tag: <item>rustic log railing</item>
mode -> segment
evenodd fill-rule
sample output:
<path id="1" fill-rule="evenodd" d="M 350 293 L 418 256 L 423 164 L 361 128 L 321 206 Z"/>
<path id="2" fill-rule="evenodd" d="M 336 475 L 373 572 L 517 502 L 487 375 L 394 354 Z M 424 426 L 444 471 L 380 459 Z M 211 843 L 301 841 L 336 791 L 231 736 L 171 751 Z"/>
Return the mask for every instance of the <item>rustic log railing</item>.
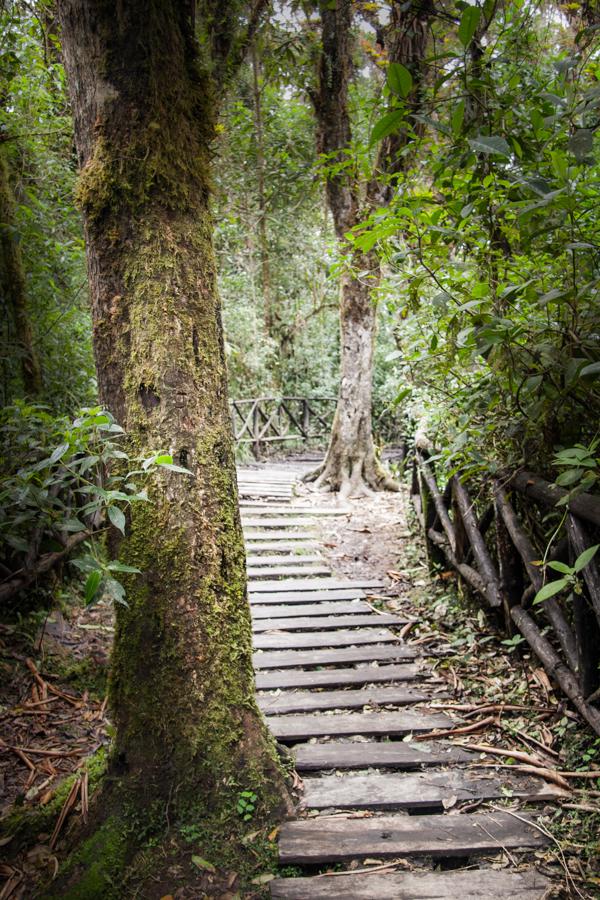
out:
<path id="1" fill-rule="evenodd" d="M 479 515 L 466 487 L 455 474 L 442 489 L 438 485 L 429 451 L 421 437 L 415 448 L 411 494 L 416 513 L 426 536 L 430 561 L 450 564 L 474 593 L 485 601 L 488 607 L 502 614 L 506 630 L 510 633 L 517 629 L 535 654 L 551 680 L 556 683 L 596 733 L 600 734 L 600 567 L 595 557 L 582 569 L 576 589 L 566 596 L 558 594 L 537 604 L 531 603 L 543 584 L 543 571 L 537 562 L 541 557 L 516 511 L 516 505 L 525 513 L 533 512 L 532 503 L 546 512 L 556 509 L 557 502 L 566 496 L 566 491 L 526 471 L 521 471 L 503 481 L 495 480 L 491 486 L 491 500 Z M 552 547 L 548 561 L 557 561 L 572 566 L 575 559 L 593 543 L 588 530 L 597 536 L 600 523 L 600 498 L 587 494 L 580 494 L 570 499 L 566 507 L 565 536 Z"/>
<path id="2" fill-rule="evenodd" d="M 335 397 L 284 397 L 280 398 L 263 397 L 259 398 L 232 400 L 230 404 L 236 443 L 250 443 L 256 457 L 260 455 L 263 444 L 288 441 L 309 441 L 327 438 L 330 434 L 336 403 Z"/>

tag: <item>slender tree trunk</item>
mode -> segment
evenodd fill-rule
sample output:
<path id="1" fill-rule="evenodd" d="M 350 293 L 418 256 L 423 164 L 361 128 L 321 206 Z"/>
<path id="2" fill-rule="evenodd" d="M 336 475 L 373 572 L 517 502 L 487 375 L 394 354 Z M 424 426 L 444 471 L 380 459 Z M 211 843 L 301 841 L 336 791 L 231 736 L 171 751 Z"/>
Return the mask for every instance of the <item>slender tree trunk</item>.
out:
<path id="1" fill-rule="evenodd" d="M 168 473 L 152 485 L 149 503 L 134 508 L 120 557 L 143 572 L 127 578 L 127 607 L 118 607 L 110 696 L 116 729 L 108 793 L 99 810 L 105 842 L 122 833 L 124 816 L 134 815 L 149 828 L 159 809 L 159 827 L 183 821 L 236 823 L 235 800 L 241 790 L 253 790 L 258 796 L 257 815 L 266 814 L 286 797 L 272 742 L 255 704 L 250 615 L 246 594 L 245 559 L 239 515 L 220 308 L 216 287 L 209 202 L 209 155 L 214 132 L 217 94 L 213 61 L 198 57 L 192 4 L 168 0 L 124 0 L 116 6 L 103 0 L 59 0 L 64 53 L 75 118 L 75 134 L 81 168 L 78 197 L 84 214 L 97 370 L 101 398 L 126 430 L 132 450 L 144 457 L 165 450 L 191 475 Z M 228 35 L 202 34 L 202 47 L 232 45 Z M 118 839 L 122 863 L 130 851 L 124 838 Z M 196 26 L 207 30 L 208 16 Z"/>
<path id="2" fill-rule="evenodd" d="M 15 345 L 14 350 L 18 354 L 24 393 L 32 397 L 40 396 L 42 388 L 41 370 L 34 344 L 33 332 L 28 309 L 25 274 L 19 243 L 15 239 L 14 200 L 10 183 L 8 166 L 2 148 L 0 148 L 0 286 L 4 303 L 15 328 Z"/>
<path id="3" fill-rule="evenodd" d="M 260 81 L 260 61 L 255 43 L 251 49 L 251 58 L 253 78 L 253 97 L 256 161 L 256 169 L 258 196 L 258 236 L 261 271 L 261 284 L 263 299 L 265 327 L 268 334 L 272 336 L 275 322 L 275 312 L 273 305 L 267 223 L 267 208 L 265 178 L 265 156 L 264 133 Z"/>

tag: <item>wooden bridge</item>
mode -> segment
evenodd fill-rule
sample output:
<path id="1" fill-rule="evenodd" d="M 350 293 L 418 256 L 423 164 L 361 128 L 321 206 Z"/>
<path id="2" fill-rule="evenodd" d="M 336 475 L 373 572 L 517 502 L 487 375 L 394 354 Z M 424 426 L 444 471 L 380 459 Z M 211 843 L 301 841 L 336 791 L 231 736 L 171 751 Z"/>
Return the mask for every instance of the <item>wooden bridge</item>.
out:
<path id="1" fill-rule="evenodd" d="M 236 443 L 251 445 L 255 457 L 259 458 L 263 445 L 275 442 L 299 442 L 322 441 L 328 437 L 331 429 L 337 399 L 329 397 L 292 397 L 279 398 L 271 397 L 231 400 L 230 405 Z"/>
<path id="2" fill-rule="evenodd" d="M 299 877 L 276 878 L 270 885 L 273 900 L 316 898 L 423 900 L 436 898 L 542 900 L 552 883 L 536 866 L 536 854 L 549 843 L 546 829 L 538 822 L 536 807 L 566 796 L 562 789 L 542 778 L 521 776 L 493 767 L 499 761 L 450 742 L 447 736 L 458 728 L 469 734 L 469 723 L 453 712 L 446 687 L 423 657 L 421 646 L 402 639 L 411 617 L 377 609 L 372 598 L 386 587 L 373 576 L 352 579 L 337 577 L 323 559 L 317 523 L 325 517 L 346 517 L 349 527 L 360 524 L 360 506 L 340 507 L 332 497 L 323 497 L 317 506 L 294 494 L 294 484 L 304 471 L 300 463 L 239 469 L 242 518 L 247 549 L 250 601 L 252 610 L 258 702 L 276 739 L 291 748 L 300 789 L 297 818 L 282 825 L 279 836 L 280 864 L 298 867 Z"/>

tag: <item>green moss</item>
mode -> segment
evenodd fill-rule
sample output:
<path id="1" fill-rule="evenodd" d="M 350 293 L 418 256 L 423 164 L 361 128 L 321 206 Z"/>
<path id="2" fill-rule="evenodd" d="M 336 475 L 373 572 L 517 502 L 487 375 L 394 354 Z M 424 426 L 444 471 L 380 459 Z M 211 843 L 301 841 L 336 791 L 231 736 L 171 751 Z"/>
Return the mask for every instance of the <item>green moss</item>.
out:
<path id="1" fill-rule="evenodd" d="M 57 888 L 51 887 L 39 895 L 42 900 L 52 900 L 52 898 L 64 898 L 64 900 L 110 900 L 122 897 L 120 890 L 121 878 L 126 863 L 128 842 L 122 821 L 117 817 L 109 817 L 91 836 L 84 840 L 76 852 L 70 858 L 62 873 L 60 884 Z"/>

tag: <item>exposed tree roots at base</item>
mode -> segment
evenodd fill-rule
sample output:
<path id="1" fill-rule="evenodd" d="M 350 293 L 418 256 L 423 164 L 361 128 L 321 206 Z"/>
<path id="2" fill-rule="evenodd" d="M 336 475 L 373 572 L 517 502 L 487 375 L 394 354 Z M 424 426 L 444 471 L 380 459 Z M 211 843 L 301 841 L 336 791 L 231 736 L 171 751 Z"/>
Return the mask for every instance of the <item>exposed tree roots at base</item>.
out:
<path id="1" fill-rule="evenodd" d="M 375 458 L 374 452 L 346 454 L 328 452 L 323 463 L 304 477 L 303 481 L 314 483 L 317 489 L 327 492 L 336 492 L 343 498 L 370 496 L 377 492 L 384 491 L 399 491 L 399 485 L 385 471 Z"/>

